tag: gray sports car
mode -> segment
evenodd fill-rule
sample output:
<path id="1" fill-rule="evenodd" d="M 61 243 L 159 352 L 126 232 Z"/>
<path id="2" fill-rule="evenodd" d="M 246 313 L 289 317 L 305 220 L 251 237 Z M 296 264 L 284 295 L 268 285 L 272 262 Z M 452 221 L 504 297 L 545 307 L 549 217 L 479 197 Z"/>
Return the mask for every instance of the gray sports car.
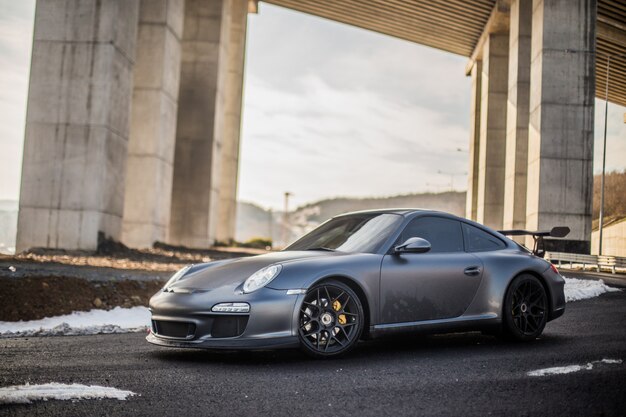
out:
<path id="1" fill-rule="evenodd" d="M 395 332 L 442 332 L 476 330 L 498 333 L 519 341 L 533 340 L 541 334 L 547 322 L 562 315 L 565 307 L 564 280 L 553 265 L 540 257 L 542 237 L 548 235 L 561 237 L 570 229 L 554 228 L 552 232 L 509 231 L 500 233 L 468 220 L 437 211 L 409 209 L 396 209 L 349 213 L 332 218 L 282 251 L 255 256 L 188 266 L 178 271 L 150 301 L 152 324 L 147 340 L 160 346 L 223 349 L 259 349 L 300 346 L 305 352 L 318 357 L 336 356 L 348 352 L 360 339 L 376 337 Z M 537 243 L 532 252 L 504 235 L 531 234 Z"/>

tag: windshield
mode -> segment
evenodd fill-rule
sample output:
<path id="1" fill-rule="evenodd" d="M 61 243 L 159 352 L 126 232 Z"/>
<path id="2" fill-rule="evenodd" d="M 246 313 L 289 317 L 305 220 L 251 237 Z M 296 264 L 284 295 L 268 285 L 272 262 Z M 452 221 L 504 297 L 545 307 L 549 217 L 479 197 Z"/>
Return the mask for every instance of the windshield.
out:
<path id="1" fill-rule="evenodd" d="M 298 240 L 285 249 L 289 251 L 304 250 L 334 250 L 346 252 L 375 253 L 398 227 L 402 221 L 402 216 L 388 213 L 382 214 L 371 213 L 367 214 L 357 214 L 335 218 L 323 224 Z"/>

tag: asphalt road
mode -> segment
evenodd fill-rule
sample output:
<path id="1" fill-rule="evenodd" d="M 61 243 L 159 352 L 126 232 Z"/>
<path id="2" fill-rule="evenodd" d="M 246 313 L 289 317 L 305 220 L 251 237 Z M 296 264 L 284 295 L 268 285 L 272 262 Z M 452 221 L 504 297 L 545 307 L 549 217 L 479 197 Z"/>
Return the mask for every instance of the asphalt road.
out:
<path id="1" fill-rule="evenodd" d="M 542 368 L 588 363 L 606 358 L 626 360 L 626 291 L 568 304 L 564 317 L 548 324 L 543 338 L 528 344 L 510 344 L 478 333 L 377 340 L 363 343 L 346 359 L 321 361 L 309 359 L 297 351 L 283 351 L 247 353 L 213 352 L 159 348 L 146 343 L 142 334 L 10 339 L 0 339 L 0 386 L 34 383 L 60 382 L 104 385 L 133 391 L 141 395 L 124 401 L 111 400 L 53 401 L 24 405 L 0 406 L 0 415 L 23 416 L 215 416 L 296 415 L 300 416 L 497 415 L 626 415 L 626 364 L 595 364 L 593 369 L 562 375 L 531 377 L 526 372 Z"/>

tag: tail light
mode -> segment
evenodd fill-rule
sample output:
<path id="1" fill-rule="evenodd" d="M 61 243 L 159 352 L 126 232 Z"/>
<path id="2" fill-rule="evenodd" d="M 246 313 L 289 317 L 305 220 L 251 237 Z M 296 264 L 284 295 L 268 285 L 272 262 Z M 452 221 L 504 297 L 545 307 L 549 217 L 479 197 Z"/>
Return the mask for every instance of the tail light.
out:
<path id="1" fill-rule="evenodd" d="M 560 275 L 560 274 L 557 268 L 554 264 L 550 263 L 550 267 L 552 271 Z"/>

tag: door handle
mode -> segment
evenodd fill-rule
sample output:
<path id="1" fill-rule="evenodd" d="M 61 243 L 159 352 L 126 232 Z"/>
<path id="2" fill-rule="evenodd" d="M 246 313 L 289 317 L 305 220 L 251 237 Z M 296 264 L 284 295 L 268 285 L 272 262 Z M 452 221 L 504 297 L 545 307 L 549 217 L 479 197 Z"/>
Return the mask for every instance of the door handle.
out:
<path id="1" fill-rule="evenodd" d="M 471 266 L 473 267 L 469 267 L 464 270 L 464 274 L 470 276 L 475 276 L 480 274 L 481 272 L 481 271 L 480 267 L 476 266 Z"/>

